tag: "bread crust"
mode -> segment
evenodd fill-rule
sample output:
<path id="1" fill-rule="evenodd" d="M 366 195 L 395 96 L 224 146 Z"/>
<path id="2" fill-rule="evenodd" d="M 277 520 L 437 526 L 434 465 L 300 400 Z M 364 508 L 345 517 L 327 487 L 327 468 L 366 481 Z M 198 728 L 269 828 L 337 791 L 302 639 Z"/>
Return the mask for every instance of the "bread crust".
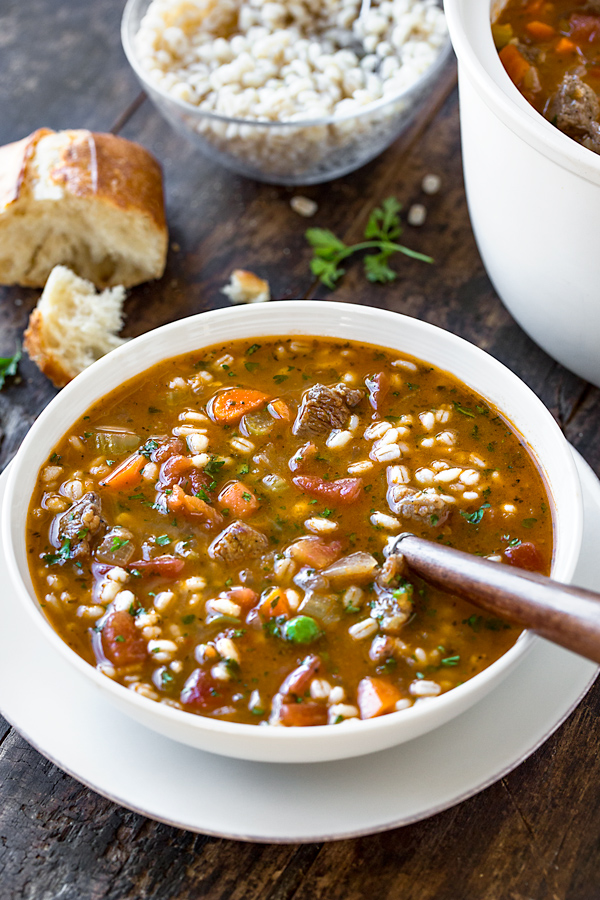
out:
<path id="1" fill-rule="evenodd" d="M 132 277 L 96 278 L 89 272 L 81 271 L 81 275 L 94 281 L 99 288 L 122 282 L 128 286 L 162 276 L 165 267 L 168 241 L 161 166 L 152 154 L 139 144 L 108 133 L 97 133 L 86 130 L 68 130 L 58 133 L 46 128 L 41 128 L 22 140 L 0 147 L 0 226 L 9 234 L 14 216 L 29 215 L 30 204 L 38 204 L 37 191 L 42 187 L 44 197 L 54 196 L 57 209 L 64 200 L 91 205 L 90 209 L 128 217 L 146 230 L 148 237 L 148 262 L 141 261 L 138 241 L 134 267 L 141 270 Z M 43 287 L 49 272 L 29 271 L 27 266 L 13 263 L 0 268 L 0 283 L 11 284 L 17 283 L 29 287 Z M 41 140 L 56 133 L 61 139 L 53 147 L 50 157 L 40 145 Z M 70 258 L 55 258 L 50 260 L 50 266 L 58 264 L 73 264 Z M 32 240 L 30 259 L 35 258 L 36 246 Z M 127 263 L 127 243 L 123 246 L 123 260 Z"/>
<path id="2" fill-rule="evenodd" d="M 74 373 L 64 368 L 57 356 L 45 347 L 42 330 L 43 326 L 43 315 L 36 307 L 30 315 L 28 327 L 24 334 L 23 346 L 29 356 L 36 364 L 45 376 L 49 378 L 56 387 L 62 388 L 73 379 Z"/>
<path id="3" fill-rule="evenodd" d="M 50 129 L 40 128 L 22 140 L 5 145 L 0 146 L 0 214 L 11 204 L 19 198 L 24 180 L 28 162 L 33 154 L 38 141 L 46 135 L 52 133 Z"/>
<path id="4" fill-rule="evenodd" d="M 50 173 L 51 179 L 71 194 L 80 197 L 93 197 L 123 210 L 136 210 L 150 217 L 159 230 L 166 230 L 161 168 L 156 159 L 141 145 L 108 133 L 96 133 L 84 130 L 66 131 L 69 140 L 63 149 L 59 163 L 53 167 Z"/>

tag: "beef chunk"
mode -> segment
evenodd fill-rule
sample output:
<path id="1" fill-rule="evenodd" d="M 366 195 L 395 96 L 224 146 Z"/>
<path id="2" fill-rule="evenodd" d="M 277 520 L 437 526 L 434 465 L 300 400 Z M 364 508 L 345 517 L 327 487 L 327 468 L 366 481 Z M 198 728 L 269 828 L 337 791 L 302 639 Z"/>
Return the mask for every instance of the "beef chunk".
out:
<path id="1" fill-rule="evenodd" d="M 212 559 L 217 558 L 229 563 L 243 562 L 247 559 L 259 556 L 268 549 L 268 540 L 265 535 L 241 521 L 235 521 L 220 533 L 213 541 L 207 551 Z"/>
<path id="2" fill-rule="evenodd" d="M 450 515 L 450 507 L 447 501 L 433 488 L 428 488 L 421 491 L 417 491 L 404 485 L 391 484 L 387 493 L 387 501 L 392 512 L 402 517 L 414 520 L 431 527 L 436 527 L 444 524 Z"/>
<path id="3" fill-rule="evenodd" d="M 342 428 L 349 417 L 351 408 L 357 405 L 361 400 L 363 395 L 359 390 L 351 389 L 342 384 L 337 384 L 333 388 L 320 384 L 315 384 L 305 393 L 292 428 L 293 434 L 303 438 L 309 438 L 327 433 L 331 430 Z"/>
<path id="4" fill-rule="evenodd" d="M 600 103 L 593 89 L 583 82 L 578 75 L 567 73 L 557 91 L 551 99 L 546 112 L 547 118 L 555 124 L 557 128 L 595 152 L 600 152 Z"/>
<path id="5" fill-rule="evenodd" d="M 96 493 L 88 492 L 59 518 L 57 536 L 61 543 L 66 540 L 70 540 L 70 558 L 79 558 L 89 556 L 97 539 L 100 538 L 106 527 L 106 523 L 102 516 L 100 497 Z"/>
<path id="6" fill-rule="evenodd" d="M 404 558 L 400 553 L 396 551 L 386 559 L 376 578 L 376 582 L 380 587 L 391 589 L 397 587 L 401 581 L 405 578 L 407 568 L 405 564 Z M 384 553 L 389 551 L 384 550 Z"/>
<path id="7" fill-rule="evenodd" d="M 412 585 L 406 583 L 404 587 L 393 590 L 383 589 L 375 585 L 377 599 L 371 602 L 371 617 L 378 621 L 382 632 L 388 635 L 398 635 L 413 613 L 413 605 L 412 596 L 413 592 Z"/>

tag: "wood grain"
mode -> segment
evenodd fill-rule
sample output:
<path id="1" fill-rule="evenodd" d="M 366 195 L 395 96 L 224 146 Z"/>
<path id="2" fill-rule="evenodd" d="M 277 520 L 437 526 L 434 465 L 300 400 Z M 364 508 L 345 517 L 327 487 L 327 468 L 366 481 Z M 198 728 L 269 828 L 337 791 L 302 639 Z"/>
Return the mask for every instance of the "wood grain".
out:
<path id="1" fill-rule="evenodd" d="M 331 184 L 301 189 L 320 204 L 316 217 L 306 221 L 293 212 L 288 201 L 298 190 L 254 183 L 217 167 L 167 126 L 148 101 L 139 102 L 139 89 L 119 46 L 122 0 L 82 3 L 72 0 L 6 0 L 0 6 L 0 142 L 18 139 L 41 125 L 113 130 L 152 149 L 165 168 L 171 246 L 165 278 L 132 290 L 127 303 L 127 334 L 135 335 L 164 322 L 228 303 L 220 291 L 234 267 L 246 267 L 269 279 L 274 297 L 360 302 L 402 312 L 443 326 L 483 347 L 515 371 L 545 402 L 569 438 L 600 472 L 600 394 L 546 356 L 519 328 L 497 298 L 481 264 L 469 224 L 462 180 L 455 69 L 449 64 L 415 127 L 371 165 Z M 477 796 L 424 822 L 376 836 L 330 844 L 286 845 L 246 844 L 192 834 L 145 819 L 92 793 L 44 759 L 5 723 L 0 722 L 0 897 L 34 900 L 198 900 L 364 900 L 594 900 L 600 893 L 600 759 L 598 755 L 600 686 L 595 687 L 563 726 L 527 762 Z M 392 194 L 405 205 L 423 201 L 429 213 L 423 228 L 405 228 L 404 242 L 435 257 L 435 266 L 398 258 L 398 281 L 386 286 L 366 283 L 359 261 L 353 262 L 333 296 L 312 278 L 304 232 L 308 224 L 331 228 L 347 241 L 359 239 L 371 208 Z M 8 463 L 33 420 L 56 392 L 26 358 L 20 365 L 20 383 L 9 383 L 0 395 L 0 467 Z M 12 353 L 40 292 L 0 288 L 0 355 Z M 444 182 L 439 194 L 427 198 L 420 189 L 423 174 L 437 172 Z"/>

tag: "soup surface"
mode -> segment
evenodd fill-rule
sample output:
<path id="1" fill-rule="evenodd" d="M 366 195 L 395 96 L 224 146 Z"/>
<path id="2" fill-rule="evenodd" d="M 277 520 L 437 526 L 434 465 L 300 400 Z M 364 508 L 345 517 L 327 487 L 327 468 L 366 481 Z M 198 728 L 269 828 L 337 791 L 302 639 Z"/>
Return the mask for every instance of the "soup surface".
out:
<path id="1" fill-rule="evenodd" d="M 509 0 L 492 27 L 493 36 L 501 59 L 511 79 L 530 103 L 560 130 L 595 152 L 600 153 L 600 1 L 596 0 L 581 3 L 570 0 Z"/>
<path id="2" fill-rule="evenodd" d="M 549 573 L 552 551 L 552 515 L 542 478 L 518 435 L 497 411 L 450 375 L 395 351 L 353 343 L 301 337 L 240 341 L 164 361 L 105 397 L 76 422 L 41 469 L 29 512 L 28 539 L 31 572 L 41 604 L 54 628 L 76 652 L 106 675 L 145 697 L 202 715 L 239 722 L 291 726 L 331 724 L 398 711 L 455 687 L 488 666 L 515 643 L 519 630 L 405 574 L 397 557 L 384 555 L 389 538 L 404 530 L 499 561 Z"/>

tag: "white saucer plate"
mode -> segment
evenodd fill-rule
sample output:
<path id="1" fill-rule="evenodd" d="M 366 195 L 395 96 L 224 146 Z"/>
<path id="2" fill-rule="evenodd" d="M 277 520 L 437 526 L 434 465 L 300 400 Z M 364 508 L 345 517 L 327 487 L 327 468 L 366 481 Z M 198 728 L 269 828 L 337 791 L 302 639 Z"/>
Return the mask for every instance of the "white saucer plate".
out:
<path id="1" fill-rule="evenodd" d="M 481 702 L 434 732 L 386 751 L 339 762 L 301 765 L 257 763 L 220 757 L 179 744 L 142 727 L 112 708 L 103 696 L 52 649 L 7 590 L 0 595 L 0 632 L 3 636 L 0 660 L 0 709 L 7 720 L 42 754 L 66 772 L 112 801 L 148 817 L 188 830 L 240 840 L 272 842 L 307 842 L 351 838 L 399 827 L 438 813 L 481 791 L 519 765 L 554 732 L 585 695 L 598 673 L 594 664 L 538 638 L 521 665 Z M 600 558 L 597 553 L 597 535 L 600 528 L 600 483 L 588 465 L 575 453 L 584 495 L 584 538 L 574 583 L 592 589 L 600 587 Z M 6 572 L 5 560 L 0 546 L 0 575 Z M 6 481 L 0 477 L 0 503 Z"/>

